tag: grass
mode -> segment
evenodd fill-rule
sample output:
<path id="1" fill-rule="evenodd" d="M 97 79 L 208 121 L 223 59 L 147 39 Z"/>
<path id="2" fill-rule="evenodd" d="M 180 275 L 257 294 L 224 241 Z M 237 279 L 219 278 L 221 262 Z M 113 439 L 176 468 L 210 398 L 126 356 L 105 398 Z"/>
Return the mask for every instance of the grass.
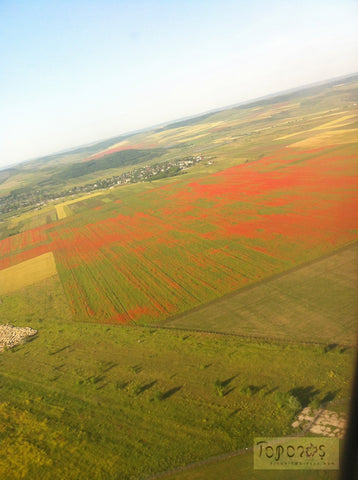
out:
<path id="1" fill-rule="evenodd" d="M 253 454 L 251 451 L 223 459 L 214 460 L 203 465 L 193 465 L 192 468 L 175 473 L 169 473 L 161 477 L 166 480 L 200 480 L 204 479 L 211 480 L 216 480 L 219 478 L 223 480 L 231 480 L 237 478 L 248 480 L 338 480 L 340 474 L 335 470 L 328 471 L 320 470 L 287 470 L 283 471 L 273 470 L 254 470 L 253 465 Z"/>
<path id="2" fill-rule="evenodd" d="M 336 400 L 349 396 L 349 382 L 354 352 L 333 350 L 325 353 L 314 347 L 251 342 L 211 335 L 189 334 L 136 327 L 114 327 L 78 324 L 61 320 L 61 295 L 51 305 L 57 307 L 57 320 L 49 315 L 40 321 L 37 316 L 12 322 L 18 325 L 29 325 L 39 330 L 39 335 L 30 342 L 0 355 L 2 386 L 0 393 L 0 416 L 14 426 L 1 438 L 2 460 L 1 478 L 85 479 L 142 478 L 212 456 L 252 445 L 254 435 L 280 436 L 290 433 L 294 411 L 277 403 L 277 392 L 287 393 L 294 390 L 303 405 L 317 396 L 323 397 L 331 393 Z M 33 298 L 36 286 L 25 288 L 20 298 Z M 251 390 L 250 396 L 240 390 L 248 384 Z M 11 311 L 5 297 L 1 308 Z M 54 291 L 48 290 L 52 296 L 59 289 L 53 283 Z"/>
<path id="3" fill-rule="evenodd" d="M 143 478 L 213 456 L 251 446 L 255 435 L 279 436 L 291 433 L 294 411 L 276 400 L 294 395 L 304 407 L 316 399 L 329 398 L 336 401 L 349 397 L 350 383 L 354 350 L 333 348 L 325 350 L 319 347 L 251 341 L 217 335 L 160 330 L 154 328 L 89 325 L 73 322 L 59 279 L 57 276 L 2 297 L 0 305 L 0 320 L 19 326 L 30 326 L 40 332 L 32 340 L 0 355 L 0 417 L 6 428 L 0 442 L 3 454 L 0 464 L 1 478 L 84 479 L 102 480 Z M 239 463 L 245 472 L 246 466 Z"/>

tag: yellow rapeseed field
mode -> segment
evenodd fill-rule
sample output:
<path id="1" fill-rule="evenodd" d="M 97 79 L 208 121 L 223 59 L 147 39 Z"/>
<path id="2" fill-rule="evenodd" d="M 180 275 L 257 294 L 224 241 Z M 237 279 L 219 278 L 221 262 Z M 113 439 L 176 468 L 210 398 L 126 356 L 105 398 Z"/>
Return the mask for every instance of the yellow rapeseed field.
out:
<path id="1" fill-rule="evenodd" d="M 0 270 L 0 295 L 6 294 L 27 286 L 34 284 L 57 274 L 57 271 L 53 253 L 49 252 L 29 260 L 24 261 L 16 265 Z"/>

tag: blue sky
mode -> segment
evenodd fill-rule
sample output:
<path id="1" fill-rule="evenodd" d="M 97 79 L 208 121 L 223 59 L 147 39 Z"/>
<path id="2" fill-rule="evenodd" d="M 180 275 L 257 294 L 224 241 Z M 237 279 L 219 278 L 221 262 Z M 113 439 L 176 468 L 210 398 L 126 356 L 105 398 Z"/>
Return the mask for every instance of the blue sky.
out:
<path id="1" fill-rule="evenodd" d="M 88 0 L 54 0 L 34 1 L 0 0 L 0 167 L 75 146 L 247 100 L 286 89 L 358 71 L 358 36 L 355 31 L 358 18 L 358 2 L 351 0 L 298 1 L 228 0 L 134 0 L 130 1 Z"/>

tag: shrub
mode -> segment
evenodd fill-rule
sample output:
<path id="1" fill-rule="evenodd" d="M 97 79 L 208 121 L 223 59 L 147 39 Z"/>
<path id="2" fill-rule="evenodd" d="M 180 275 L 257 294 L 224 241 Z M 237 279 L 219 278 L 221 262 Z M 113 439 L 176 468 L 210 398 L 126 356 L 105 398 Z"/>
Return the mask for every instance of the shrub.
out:
<path id="1" fill-rule="evenodd" d="M 215 391 L 218 396 L 223 397 L 224 395 L 224 388 L 221 381 L 217 379 L 214 383 L 214 387 Z"/>
<path id="2" fill-rule="evenodd" d="M 152 401 L 162 401 L 164 397 L 163 393 L 161 391 L 157 390 L 154 394 L 152 399 L 154 400 Z"/>
<path id="3" fill-rule="evenodd" d="M 288 402 L 288 408 L 293 411 L 296 412 L 300 411 L 302 408 L 301 402 L 298 399 L 298 398 L 293 395 L 289 395 Z"/>
<path id="4" fill-rule="evenodd" d="M 240 393 L 241 393 L 248 396 L 252 396 L 254 392 L 253 391 L 253 390 L 251 386 L 244 386 L 240 388 Z"/>
<path id="5" fill-rule="evenodd" d="M 140 394 L 142 391 L 141 386 L 137 384 L 132 384 L 130 390 L 131 395 L 136 396 L 140 395 Z"/>
<path id="6" fill-rule="evenodd" d="M 275 396 L 275 400 L 278 407 L 281 408 L 286 408 L 290 410 L 295 413 L 302 409 L 302 406 L 300 402 L 297 397 L 291 394 L 287 393 L 280 392 L 276 392 Z"/>

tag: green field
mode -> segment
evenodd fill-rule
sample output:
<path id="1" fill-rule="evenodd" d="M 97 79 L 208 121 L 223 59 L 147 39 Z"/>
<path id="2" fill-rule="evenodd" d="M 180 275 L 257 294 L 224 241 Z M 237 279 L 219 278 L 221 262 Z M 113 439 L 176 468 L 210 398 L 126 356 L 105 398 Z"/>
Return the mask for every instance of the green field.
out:
<path id="1" fill-rule="evenodd" d="M 224 459 L 209 461 L 205 464 L 201 465 L 193 465 L 192 467 L 176 473 L 169 473 L 160 477 L 166 480 L 203 480 L 201 479 L 214 480 L 220 479 L 225 480 L 230 480 L 238 478 L 248 480 L 337 480 L 340 474 L 335 470 L 326 471 L 314 470 L 307 470 L 297 471 L 287 470 L 283 471 L 273 470 L 254 470 L 253 463 L 252 452 L 237 455 Z"/>
<path id="2" fill-rule="evenodd" d="M 356 348 L 358 229 L 358 144 L 354 139 L 358 118 L 355 100 L 358 83 L 356 76 L 336 86 L 337 82 L 217 112 L 42 159 L 8 170 L 0 178 L 0 280 L 12 275 L 15 288 L 0 291 L 0 323 L 34 327 L 39 333 L 26 343 L 0 352 L 0 480 L 131 480 L 165 478 L 172 480 L 218 479 L 334 479 L 337 472 L 254 472 L 250 450 L 255 436 L 281 436 L 303 433 L 291 424 L 303 408 L 324 406 L 343 415 L 347 413 Z M 176 176 L 93 191 L 84 186 L 140 166 L 198 156 L 202 160 Z M 31 279 L 31 268 L 42 258 L 53 258 L 51 275 Z"/>
<path id="3" fill-rule="evenodd" d="M 237 337 L 143 327 L 124 327 L 73 323 L 60 282 L 56 276 L 34 286 L 26 287 L 10 296 L 4 296 L 0 308 L 2 318 L 15 325 L 30 325 L 40 333 L 29 342 L 1 354 L 0 418 L 6 427 L 0 443 L 2 450 L 1 479 L 59 478 L 100 480 L 146 478 L 161 472 L 251 446 L 256 435 L 278 436 L 297 432 L 290 426 L 297 411 L 287 406 L 280 406 L 277 395 L 293 395 L 303 407 L 313 403 L 337 402 L 339 412 L 346 411 L 350 390 L 350 380 L 355 350 L 336 347 L 325 349 L 320 346 L 241 339 Z M 232 471 L 242 472 L 243 478 L 261 479 L 263 474 L 252 471 L 252 457 L 248 455 L 230 458 L 177 473 L 173 478 L 214 478 L 219 470 L 223 478 L 231 478 Z M 305 478 L 296 473 L 288 477 L 271 476 L 271 478 Z M 332 473 L 317 478 L 335 478 Z"/>
<path id="4" fill-rule="evenodd" d="M 280 436 L 293 432 L 291 423 L 297 411 L 288 406 L 279 406 L 277 394 L 293 395 L 303 407 L 313 402 L 339 401 L 349 398 L 349 387 L 354 351 L 335 348 L 326 352 L 318 346 L 288 345 L 243 340 L 233 337 L 135 327 L 122 327 L 78 324 L 70 321 L 54 277 L 51 283 L 24 288 L 12 306 L 13 318 L 7 319 L 17 325 L 30 324 L 40 332 L 32 341 L 2 354 L 0 358 L 1 375 L 0 403 L 5 435 L 1 436 L 2 461 L 0 465 L 1 479 L 19 478 L 116 479 L 142 478 L 212 456 L 252 446 L 254 435 Z M 25 317 L 21 315 L 25 307 L 29 313 Z M 45 313 L 52 309 L 52 319 Z"/>
<path id="5" fill-rule="evenodd" d="M 358 245 L 354 244 L 306 266 L 299 267 L 292 271 L 259 283 L 184 314 L 169 319 L 161 324 L 167 327 L 228 333 L 246 336 L 251 336 L 308 342 L 329 343 L 356 345 L 356 338 L 353 332 L 357 331 L 358 299 Z"/>

